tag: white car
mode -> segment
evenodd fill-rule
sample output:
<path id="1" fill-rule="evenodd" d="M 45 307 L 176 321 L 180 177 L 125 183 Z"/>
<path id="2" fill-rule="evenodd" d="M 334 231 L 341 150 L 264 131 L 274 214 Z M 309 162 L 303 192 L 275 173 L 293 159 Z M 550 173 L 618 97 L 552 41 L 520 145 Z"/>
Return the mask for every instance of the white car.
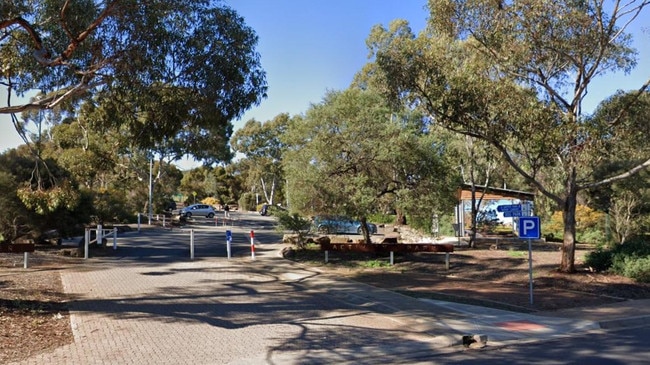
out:
<path id="1" fill-rule="evenodd" d="M 205 204 L 194 204 L 184 208 L 180 211 L 180 215 L 189 218 L 193 216 L 204 216 L 208 218 L 212 218 L 215 216 L 215 212 L 212 206 Z"/>

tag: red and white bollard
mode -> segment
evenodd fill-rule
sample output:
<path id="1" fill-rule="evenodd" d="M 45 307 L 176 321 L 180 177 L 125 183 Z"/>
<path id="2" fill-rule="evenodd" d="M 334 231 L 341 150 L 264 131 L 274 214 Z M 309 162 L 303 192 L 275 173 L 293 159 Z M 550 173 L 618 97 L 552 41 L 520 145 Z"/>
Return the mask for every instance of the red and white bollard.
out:
<path id="1" fill-rule="evenodd" d="M 255 257 L 255 253 L 254 236 L 254 231 L 252 230 L 250 231 L 251 249 L 251 257 L 254 261 Z"/>

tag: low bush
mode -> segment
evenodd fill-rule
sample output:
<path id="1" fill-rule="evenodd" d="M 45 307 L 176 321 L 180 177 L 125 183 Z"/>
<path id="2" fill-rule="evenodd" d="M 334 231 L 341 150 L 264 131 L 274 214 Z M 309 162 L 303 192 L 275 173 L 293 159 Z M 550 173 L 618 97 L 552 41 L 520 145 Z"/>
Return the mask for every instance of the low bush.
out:
<path id="1" fill-rule="evenodd" d="M 311 226 L 311 222 L 309 220 L 302 217 L 297 213 L 292 214 L 286 211 L 282 210 L 278 210 L 275 214 L 277 216 L 280 229 L 290 231 L 298 236 L 298 240 L 297 245 L 299 249 L 304 249 L 306 243 L 305 239 L 310 230 Z"/>
<path id="2" fill-rule="evenodd" d="M 650 255 L 645 257 L 626 257 L 623 261 L 622 269 L 623 269 L 622 275 L 632 279 L 638 282 L 650 283 Z"/>
<path id="3" fill-rule="evenodd" d="M 625 276 L 640 282 L 650 282 L 650 244 L 644 240 L 640 239 L 634 239 L 621 244 L 610 247 L 599 248 L 586 256 L 585 261 L 586 265 L 598 271 L 608 271 Z"/>

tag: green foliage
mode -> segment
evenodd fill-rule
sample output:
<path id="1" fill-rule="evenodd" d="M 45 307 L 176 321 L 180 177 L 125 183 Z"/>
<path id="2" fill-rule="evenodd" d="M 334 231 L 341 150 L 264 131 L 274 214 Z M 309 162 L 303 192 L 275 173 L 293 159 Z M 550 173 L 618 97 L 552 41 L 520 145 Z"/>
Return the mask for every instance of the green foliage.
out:
<path id="1" fill-rule="evenodd" d="M 634 141 L 646 141 L 650 136 L 646 123 L 635 123 L 639 128 L 629 129 L 628 111 L 638 114 L 631 106 L 637 101 L 617 104 L 609 114 L 615 118 L 599 121 L 581 114 L 581 105 L 593 79 L 606 72 L 628 71 L 636 65 L 636 52 L 631 46 L 631 37 L 623 31 L 646 10 L 645 4 L 634 3 L 627 7 L 608 7 L 602 1 L 585 7 L 584 2 L 532 1 L 495 2 L 490 0 L 464 1 L 428 1 L 430 12 L 427 31 L 415 35 L 405 21 L 397 20 L 387 29 L 376 25 L 367 41 L 373 62 L 364 68 L 363 82 L 381 91 L 396 104 L 419 105 L 435 124 L 461 134 L 484 140 L 501 152 L 505 160 L 529 183 L 534 185 L 558 207 L 565 207 L 572 217 L 579 193 L 595 185 L 625 178 L 642 169 L 650 154 L 649 144 Z M 565 244 L 559 270 L 566 272 L 574 272 L 575 228 L 573 220 L 568 220 L 563 228 Z M 616 170 L 606 175 L 594 175 L 594 169 L 603 162 L 628 162 L 626 175 Z"/>
<path id="2" fill-rule="evenodd" d="M 238 202 L 240 210 L 249 211 L 256 211 L 256 198 L 255 194 L 248 192 L 241 194 L 240 198 Z"/>
<path id="3" fill-rule="evenodd" d="M 61 2 L 40 0 L 36 1 L 12 1 L 2 5 L 3 36 L 0 40 L 0 84 L 7 88 L 8 101 L 16 92 L 20 96 L 32 90 L 49 91 L 27 109 L 47 109 L 63 104 L 71 112 L 81 96 L 100 111 L 95 113 L 94 124 L 117 129 L 129 136 L 133 146 L 148 150 L 155 149 L 178 156 L 190 154 L 209 163 L 229 160 L 232 156 L 227 141 L 232 132 L 231 122 L 265 97 L 267 86 L 259 55 L 255 49 L 258 39 L 255 33 L 234 10 L 218 1 L 97 1 L 75 0 Z M 9 107 L 1 106 L 0 113 L 10 113 Z"/>
<path id="4" fill-rule="evenodd" d="M 608 271 L 631 278 L 638 281 L 645 282 L 650 282 L 650 243 L 642 239 L 637 238 L 629 241 L 623 244 L 617 244 L 610 248 L 600 248 L 588 254 L 585 259 L 585 264 L 590 267 L 598 271 Z"/>
<path id="5" fill-rule="evenodd" d="M 259 192 L 266 202 L 272 204 L 278 201 L 277 197 L 285 187 L 284 171 L 282 165 L 282 157 L 286 147 L 281 138 L 286 131 L 291 120 L 288 114 L 279 114 L 271 120 L 262 123 L 253 119 L 249 120 L 242 128 L 236 131 L 231 140 L 231 145 L 234 151 L 245 155 L 246 159 L 238 164 L 241 172 L 245 177 L 245 183 L 250 191 Z"/>
<path id="6" fill-rule="evenodd" d="M 0 205 L 2 208 L 2 214 L 0 214 L 0 236 L 5 240 L 13 240 L 18 235 L 19 225 L 25 223 L 27 219 L 28 213 L 20 201 L 15 193 L 18 186 L 13 175 L 8 172 L 4 171 L 0 167 Z"/>
<path id="7" fill-rule="evenodd" d="M 508 256 L 512 258 L 524 258 L 527 256 L 527 252 L 525 251 L 519 251 L 515 250 L 512 248 L 511 247 L 508 251 Z"/>
<path id="8" fill-rule="evenodd" d="M 610 250 L 602 248 L 599 248 L 585 255 L 585 265 L 597 271 L 606 271 L 612 266 L 612 262 L 613 252 Z"/>
<path id="9" fill-rule="evenodd" d="M 251 211 L 255 211 L 255 194 L 251 193 L 243 193 L 239 199 L 239 209 L 244 210 Z"/>
<path id="10" fill-rule="evenodd" d="M 576 209 L 576 238 L 579 242 L 595 244 L 603 244 L 606 240 L 605 214 L 589 207 L 585 205 L 579 205 Z M 564 231 L 563 215 L 561 211 L 555 211 L 549 220 L 545 221 L 542 225 L 542 235 L 546 237 L 551 237 L 557 239 L 562 239 Z"/>
<path id="11" fill-rule="evenodd" d="M 297 244 L 300 249 L 303 249 L 305 244 L 305 238 L 309 232 L 311 227 L 311 223 L 309 220 L 302 217 L 297 213 L 292 214 L 286 211 L 279 210 L 274 214 L 277 218 L 278 226 L 283 230 L 287 230 L 298 236 L 298 240 Z"/>
<path id="12" fill-rule="evenodd" d="M 361 267 L 362 266 L 366 268 L 390 268 L 391 266 L 389 261 L 376 259 L 374 260 L 368 260 L 362 263 Z"/>
<path id="13" fill-rule="evenodd" d="M 422 232 L 427 235 L 432 234 L 432 218 L 423 216 L 408 216 L 407 221 L 409 226 L 413 229 Z M 452 215 L 438 215 L 438 235 L 443 236 L 455 236 L 455 232 L 453 228 L 454 218 Z"/>
<path id="14" fill-rule="evenodd" d="M 391 214 L 385 214 L 375 213 L 373 214 L 369 214 L 368 217 L 368 221 L 377 224 L 390 224 L 395 222 L 396 216 L 397 215 Z"/>
<path id="15" fill-rule="evenodd" d="M 47 189 L 34 189 L 29 186 L 25 186 L 18 188 L 16 192 L 19 198 L 26 207 L 40 215 L 42 215 L 53 212 L 60 208 L 65 208 L 69 210 L 74 209 L 79 199 L 79 192 L 68 183 L 64 183 Z"/>
<path id="16" fill-rule="evenodd" d="M 291 197 L 291 206 L 305 214 L 329 214 L 344 215 L 360 220 L 388 208 L 428 220 L 434 212 L 449 209 L 454 205 L 453 192 L 458 181 L 447 159 L 445 141 L 425 127 L 420 114 L 405 110 L 395 111 L 376 92 L 352 88 L 344 91 L 328 93 L 322 103 L 311 107 L 303 119 L 294 119 L 284 137 L 288 148 L 282 157 Z"/>
<path id="17" fill-rule="evenodd" d="M 630 278 L 638 282 L 650 283 L 650 256 L 643 257 L 625 257 L 622 266 L 622 275 Z"/>
<path id="18" fill-rule="evenodd" d="M 133 211 L 128 210 L 127 198 L 121 191 L 111 190 L 101 190 L 101 191 L 93 193 L 93 199 L 94 215 L 96 223 L 105 224 L 103 223 L 113 222 L 134 221 L 135 215 Z"/>

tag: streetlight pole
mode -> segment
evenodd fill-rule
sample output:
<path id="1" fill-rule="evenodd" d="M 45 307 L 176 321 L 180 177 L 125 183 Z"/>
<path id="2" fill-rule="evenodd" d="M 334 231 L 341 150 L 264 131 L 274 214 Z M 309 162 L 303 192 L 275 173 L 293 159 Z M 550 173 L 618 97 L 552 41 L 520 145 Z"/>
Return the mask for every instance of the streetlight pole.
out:
<path id="1" fill-rule="evenodd" d="M 153 212 L 152 206 L 153 190 L 153 179 L 152 175 L 153 165 L 153 158 L 154 157 L 150 158 L 149 179 L 149 194 L 148 215 L 148 224 L 151 225 L 152 216 Z"/>

